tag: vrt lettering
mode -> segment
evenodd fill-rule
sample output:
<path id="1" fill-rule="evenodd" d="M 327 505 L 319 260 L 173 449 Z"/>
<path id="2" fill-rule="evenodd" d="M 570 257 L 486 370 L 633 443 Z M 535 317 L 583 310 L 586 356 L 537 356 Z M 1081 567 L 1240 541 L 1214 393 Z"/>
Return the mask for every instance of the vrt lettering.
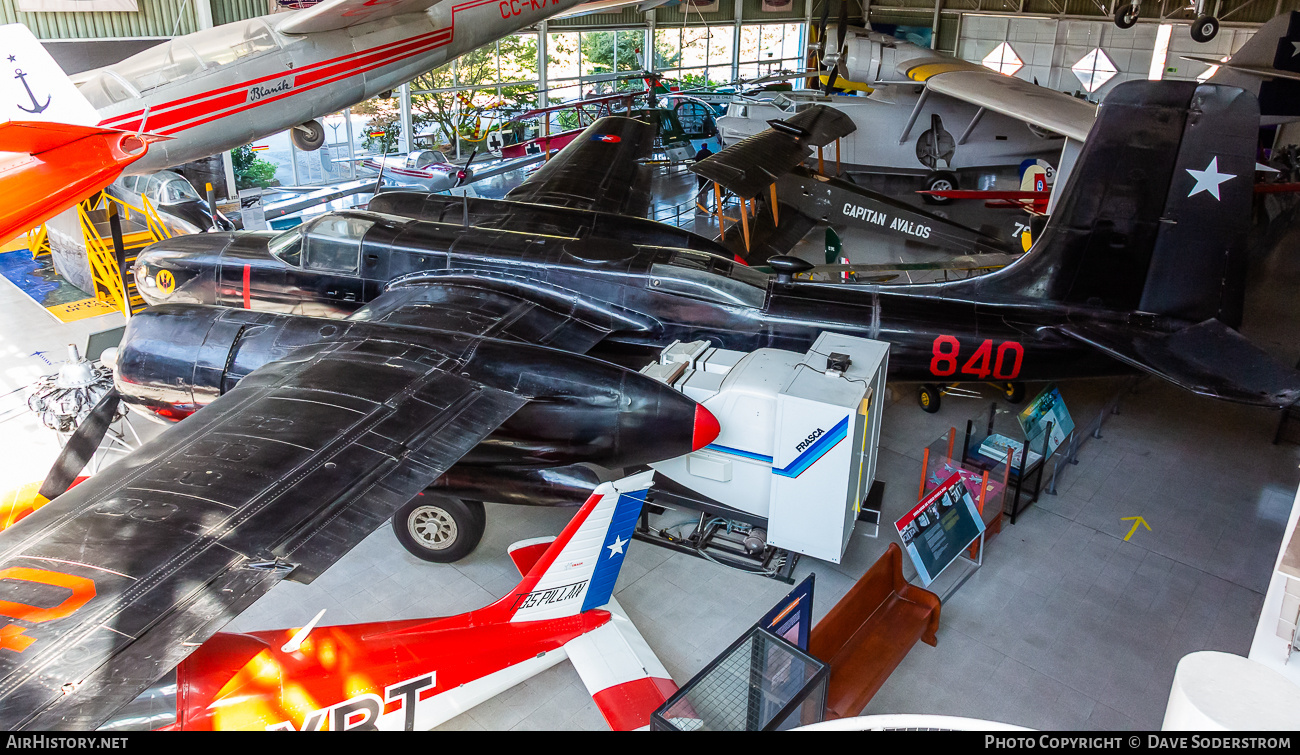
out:
<path id="1" fill-rule="evenodd" d="M 396 683 L 386 688 L 384 699 L 373 693 L 361 694 L 329 707 L 313 711 L 304 718 L 302 728 L 296 728 L 292 721 L 284 721 L 266 727 L 268 731 L 320 731 L 377 730 L 386 700 L 391 703 L 400 701 L 400 708 L 403 714 L 404 730 L 414 731 L 416 707 L 422 692 L 436 686 L 436 672 Z"/>

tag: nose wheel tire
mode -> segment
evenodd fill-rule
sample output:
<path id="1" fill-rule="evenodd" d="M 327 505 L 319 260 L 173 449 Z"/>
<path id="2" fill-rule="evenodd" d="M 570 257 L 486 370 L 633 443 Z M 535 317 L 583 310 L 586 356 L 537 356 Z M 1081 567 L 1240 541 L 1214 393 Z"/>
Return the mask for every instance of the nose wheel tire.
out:
<path id="1" fill-rule="evenodd" d="M 1191 28 L 1191 35 L 1194 41 L 1201 43 L 1207 42 L 1213 39 L 1217 34 L 1219 30 L 1219 22 L 1215 17 L 1208 15 L 1202 15 L 1195 20 Z"/>
<path id="2" fill-rule="evenodd" d="M 480 542 L 486 523 L 486 514 L 483 504 L 477 501 L 464 501 L 425 493 L 417 497 L 397 511 L 393 518 L 393 528 L 398 540 L 407 551 L 421 560 L 438 563 L 450 563 L 469 555 Z"/>
<path id="3" fill-rule="evenodd" d="M 1025 387 L 1023 383 L 1019 382 L 1009 382 L 1002 385 L 1005 399 L 1009 404 L 1017 405 L 1023 402 L 1025 397 Z"/>
<path id="4" fill-rule="evenodd" d="M 941 392 L 938 386 L 931 384 L 923 384 L 920 388 L 918 396 L 918 402 L 923 411 L 930 413 L 935 413 L 939 411 L 940 406 Z"/>
<path id="5" fill-rule="evenodd" d="M 945 171 L 936 171 L 925 177 L 925 191 L 950 191 L 959 189 L 958 179 L 955 174 Z M 922 200 L 926 203 L 934 205 L 946 205 L 954 202 L 952 198 L 937 197 L 927 194 L 921 194 Z"/>

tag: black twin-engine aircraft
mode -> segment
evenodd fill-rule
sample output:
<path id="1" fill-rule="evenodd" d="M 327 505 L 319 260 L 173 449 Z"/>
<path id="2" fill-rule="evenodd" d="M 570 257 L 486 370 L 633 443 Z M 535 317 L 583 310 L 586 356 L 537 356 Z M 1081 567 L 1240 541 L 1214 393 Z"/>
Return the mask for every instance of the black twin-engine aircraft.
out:
<path id="1" fill-rule="evenodd" d="M 920 381 L 1021 381 L 1107 375 L 1135 366 L 1201 394 L 1255 404 L 1285 406 L 1300 396 L 1300 375 L 1278 364 L 1238 335 L 1258 112 L 1254 98 L 1238 89 L 1179 82 L 1131 82 L 1116 87 L 1107 98 L 1056 211 L 1032 251 L 1002 271 L 959 282 L 885 286 L 797 281 L 802 260 L 777 257 L 770 277 L 735 262 L 713 241 L 641 218 L 650 201 L 640 159 L 649 153 L 656 129 L 631 118 L 603 118 L 502 201 L 394 192 L 374 198 L 369 212 L 330 213 L 287 233 L 202 234 L 161 242 L 141 254 L 134 272 L 152 308 L 131 319 L 116 359 L 116 387 L 72 440 L 43 491 L 52 496 L 66 488 L 120 399 L 181 422 L 122 461 L 62 495 L 0 535 L 0 599 L 34 607 L 0 630 L 0 727 L 94 728 L 280 579 L 311 580 L 396 511 L 395 529 L 429 548 L 461 549 L 457 528 L 482 530 L 482 506 L 420 493 L 437 481 L 463 500 L 508 500 L 521 490 L 546 500 L 597 465 L 611 470 L 678 455 L 707 444 L 718 433 L 714 417 L 672 389 L 611 363 L 645 356 L 676 340 L 706 339 L 729 349 L 807 349 L 822 330 L 889 340 L 891 378 Z"/>

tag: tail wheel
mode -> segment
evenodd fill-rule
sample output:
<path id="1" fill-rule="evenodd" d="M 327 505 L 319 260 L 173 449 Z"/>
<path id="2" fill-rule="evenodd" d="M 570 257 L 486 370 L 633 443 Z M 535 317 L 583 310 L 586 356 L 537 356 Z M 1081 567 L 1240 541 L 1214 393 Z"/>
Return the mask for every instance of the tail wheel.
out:
<path id="1" fill-rule="evenodd" d="M 940 406 L 941 392 L 939 387 L 933 384 L 923 384 L 920 388 L 918 396 L 918 402 L 923 411 L 930 413 L 935 413 L 939 411 Z"/>
<path id="2" fill-rule="evenodd" d="M 1004 396 L 1007 402 L 1014 405 L 1017 405 L 1023 402 L 1025 397 L 1025 385 L 1021 382 L 1008 382 L 1003 385 Z"/>
<path id="3" fill-rule="evenodd" d="M 417 497 L 397 511 L 393 518 L 393 528 L 398 540 L 407 551 L 421 560 L 438 563 L 450 563 L 469 555 L 478 545 L 485 529 L 486 515 L 483 503 L 476 501 L 467 501 L 425 493 Z"/>
<path id="4" fill-rule="evenodd" d="M 1118 28 L 1125 29 L 1132 28 L 1137 22 L 1139 15 L 1139 6 L 1126 4 L 1120 6 L 1115 10 L 1114 17 L 1115 24 Z"/>
<path id="5" fill-rule="evenodd" d="M 1219 32 L 1219 20 L 1213 16 L 1201 16 L 1192 22 L 1192 38 L 1198 42 L 1208 42 L 1216 36 Z"/>
<path id="6" fill-rule="evenodd" d="M 925 191 L 945 191 L 956 190 L 959 186 L 957 176 L 951 172 L 940 171 L 929 174 L 925 179 Z M 946 205 L 954 201 L 950 198 L 937 197 L 927 194 L 921 194 L 923 201 L 929 204 L 938 205 Z"/>

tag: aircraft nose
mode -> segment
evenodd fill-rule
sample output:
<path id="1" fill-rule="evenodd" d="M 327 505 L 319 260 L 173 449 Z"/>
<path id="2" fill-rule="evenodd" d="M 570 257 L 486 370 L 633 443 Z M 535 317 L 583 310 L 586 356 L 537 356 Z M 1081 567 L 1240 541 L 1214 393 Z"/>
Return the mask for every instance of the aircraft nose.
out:
<path id="1" fill-rule="evenodd" d="M 714 415 L 702 405 L 697 405 L 695 409 L 694 424 L 692 443 L 692 450 L 698 450 L 710 444 L 720 433 L 720 424 Z"/>
<path id="2" fill-rule="evenodd" d="M 215 272 L 222 253 L 231 242 L 232 234 L 211 233 L 175 237 L 157 242 L 140 251 L 133 266 L 137 289 L 146 303 L 152 306 L 165 302 L 180 302 L 198 304 L 215 304 Z"/>

